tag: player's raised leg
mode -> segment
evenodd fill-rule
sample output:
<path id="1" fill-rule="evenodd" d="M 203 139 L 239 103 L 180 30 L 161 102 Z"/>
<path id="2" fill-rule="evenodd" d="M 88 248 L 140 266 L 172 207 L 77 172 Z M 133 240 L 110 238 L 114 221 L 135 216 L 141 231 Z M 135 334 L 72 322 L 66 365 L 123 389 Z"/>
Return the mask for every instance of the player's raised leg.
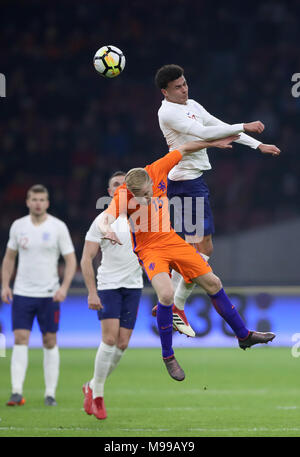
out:
<path id="1" fill-rule="evenodd" d="M 167 273 L 163 272 L 156 275 L 152 278 L 152 285 L 156 292 L 158 298 L 157 311 L 157 322 L 159 334 L 161 342 L 162 352 L 162 356 L 168 372 L 173 379 L 180 381 L 184 380 L 185 376 L 184 372 L 178 363 L 174 355 L 172 344 L 173 315 L 172 311 L 174 296 L 174 292 L 171 279 Z"/>
<path id="2" fill-rule="evenodd" d="M 174 303 L 177 309 L 183 311 L 185 304 L 187 300 L 191 294 L 195 286 L 195 283 L 191 284 L 185 282 L 183 278 L 181 277 L 176 288 L 174 298 Z M 212 235 L 210 234 L 203 237 L 203 239 L 199 242 L 192 242 L 191 236 L 189 239 L 189 243 L 198 251 L 207 263 L 213 250 Z"/>
<path id="3" fill-rule="evenodd" d="M 192 280 L 202 287 L 206 291 L 210 298 L 214 307 L 216 310 L 228 324 L 232 329 L 237 337 L 239 342 L 239 346 L 243 349 L 248 348 L 256 344 L 263 343 L 267 343 L 271 341 L 275 338 L 275 334 L 271 332 L 262 332 L 250 331 L 245 325 L 241 317 L 224 290 L 220 280 L 212 271 Z"/>

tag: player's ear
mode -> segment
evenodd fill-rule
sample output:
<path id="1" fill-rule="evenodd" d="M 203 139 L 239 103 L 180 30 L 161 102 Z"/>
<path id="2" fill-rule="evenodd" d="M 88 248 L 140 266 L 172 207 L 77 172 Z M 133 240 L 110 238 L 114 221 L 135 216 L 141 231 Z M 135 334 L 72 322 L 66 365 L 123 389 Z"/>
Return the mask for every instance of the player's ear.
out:
<path id="1" fill-rule="evenodd" d="M 113 193 L 111 189 L 109 188 L 111 187 L 107 188 L 107 193 L 108 191 L 109 196 L 113 197 Z"/>
<path id="2" fill-rule="evenodd" d="M 167 95 L 167 90 L 165 89 L 161 89 L 161 91 L 164 97 L 168 96 Z"/>

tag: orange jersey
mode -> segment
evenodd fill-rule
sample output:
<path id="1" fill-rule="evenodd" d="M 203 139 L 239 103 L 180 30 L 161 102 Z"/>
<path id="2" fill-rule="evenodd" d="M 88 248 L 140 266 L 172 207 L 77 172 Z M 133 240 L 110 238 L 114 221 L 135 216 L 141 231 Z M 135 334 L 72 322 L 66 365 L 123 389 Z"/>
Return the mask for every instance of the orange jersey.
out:
<path id="1" fill-rule="evenodd" d="M 169 273 L 172 268 L 179 272 L 189 284 L 193 279 L 212 271 L 209 265 L 196 250 L 182 239 L 171 227 L 167 194 L 167 173 L 181 160 L 182 155 L 178 150 L 174 150 L 145 168 L 153 182 L 151 203 L 147 206 L 139 205 L 132 194 L 127 188 L 125 183 L 116 190 L 112 201 L 106 211 L 117 218 L 121 214 L 126 214 L 130 224 L 133 248 L 150 281 L 156 274 L 164 272 Z"/>
<path id="2" fill-rule="evenodd" d="M 167 176 L 169 172 L 182 158 L 182 154 L 177 150 L 173 150 L 160 159 L 145 167 L 146 170 L 153 182 L 153 195 L 151 199 L 151 203 L 147 206 L 139 205 L 132 194 L 127 188 L 125 183 L 117 189 L 111 203 L 105 211 L 117 218 L 121 214 L 126 214 L 128 218 L 133 239 L 134 251 L 139 252 L 141 248 L 148 247 L 154 245 L 160 245 L 167 234 L 172 231 L 170 220 L 167 193 Z"/>

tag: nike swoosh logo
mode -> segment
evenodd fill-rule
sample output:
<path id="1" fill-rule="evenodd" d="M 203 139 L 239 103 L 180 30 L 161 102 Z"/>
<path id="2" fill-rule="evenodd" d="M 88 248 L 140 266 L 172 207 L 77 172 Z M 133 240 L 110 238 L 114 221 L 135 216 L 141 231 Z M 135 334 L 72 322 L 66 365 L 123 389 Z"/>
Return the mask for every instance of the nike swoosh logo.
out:
<path id="1" fill-rule="evenodd" d="M 160 327 L 162 330 L 170 328 L 172 325 L 172 324 L 169 325 L 164 327 L 162 326 Z"/>

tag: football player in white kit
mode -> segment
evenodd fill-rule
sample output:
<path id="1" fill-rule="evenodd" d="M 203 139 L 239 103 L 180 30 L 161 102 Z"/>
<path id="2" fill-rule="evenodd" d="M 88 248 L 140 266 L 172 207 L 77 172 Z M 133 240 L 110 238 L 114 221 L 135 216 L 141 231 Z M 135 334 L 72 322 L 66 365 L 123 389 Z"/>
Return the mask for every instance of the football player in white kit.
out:
<path id="1" fill-rule="evenodd" d="M 155 83 L 165 97 L 158 112 L 159 125 L 170 150 L 174 149 L 185 142 L 195 140 L 211 140 L 225 137 L 230 135 L 239 134 L 239 138 L 236 142 L 259 150 L 263 153 L 278 156 L 281 151 L 274 145 L 264 144 L 244 133 L 260 133 L 264 130 L 264 126 L 260 121 L 230 125 L 209 114 L 198 102 L 188 98 L 188 87 L 184 74 L 183 68 L 177 65 L 172 64 L 161 67 L 157 72 L 155 78 Z M 196 152 L 186 155 L 182 159 L 170 172 L 168 176 L 167 194 L 170 201 L 174 196 L 182 200 L 182 206 L 179 210 L 180 214 L 174 213 L 174 219 L 180 217 L 184 222 L 182 232 L 187 242 L 191 244 L 201 253 L 205 260 L 208 260 L 213 250 L 212 235 L 214 231 L 213 217 L 209 201 L 209 190 L 203 178 L 204 171 L 212 169 L 206 149 L 202 149 Z M 184 311 L 184 305 L 196 284 L 188 285 L 178 273 L 173 271 L 174 286 L 176 287 L 173 314 L 173 327 L 180 332 L 192 337 L 196 334 L 189 324 Z M 201 197 L 204 205 L 204 215 L 201 227 L 196 227 L 198 197 Z M 190 225 L 185 221 L 187 213 L 191 217 Z M 152 312 L 155 316 L 155 308 Z"/>
<path id="2" fill-rule="evenodd" d="M 104 385 L 107 377 L 116 367 L 128 345 L 135 323 L 143 286 L 142 270 L 136 256 L 133 251 L 128 222 L 126 216 L 121 216 L 114 222 L 113 226 L 123 245 L 117 245 L 106 239 L 100 230 L 98 222 L 104 213 L 100 213 L 95 219 L 86 235 L 81 262 L 81 268 L 88 291 L 88 305 L 90 309 L 98 310 L 98 316 L 101 321 L 102 337 L 95 359 L 93 379 L 83 385 L 84 401 L 84 408 L 87 414 L 92 415 L 101 420 L 107 417 L 104 401 Z M 108 193 L 112 198 L 116 189 L 124 183 L 126 173 L 120 171 L 113 174 L 109 181 Z M 93 261 L 100 249 L 102 253 L 102 260 L 97 272 L 97 287 L 95 280 Z"/>
<path id="3" fill-rule="evenodd" d="M 11 373 L 12 393 L 7 406 L 22 405 L 26 402 L 23 396 L 23 388 L 28 362 L 28 345 L 34 319 L 36 316 L 42 334 L 43 348 L 44 355 L 43 362 L 45 385 L 45 405 L 56 406 L 55 394 L 59 375 L 59 353 L 56 335 L 59 326 L 60 302 L 64 301 L 76 270 L 76 258 L 72 241 L 67 227 L 65 223 L 47 212 L 49 205 L 49 197 L 48 190 L 42 185 L 38 184 L 33 186 L 28 190 L 26 203 L 29 210 L 28 215 L 14 221 L 10 229 L 8 244 L 2 265 L 2 288 L 1 295 L 3 302 L 8 303 L 12 302 L 12 324 L 14 335 L 14 343 L 11 360 Z M 65 264 L 63 281 L 60 286 L 58 274 L 58 261 L 61 254 L 64 258 Z M 14 270 L 17 253 L 18 257 L 17 271 L 12 293 L 10 285 Z"/>

